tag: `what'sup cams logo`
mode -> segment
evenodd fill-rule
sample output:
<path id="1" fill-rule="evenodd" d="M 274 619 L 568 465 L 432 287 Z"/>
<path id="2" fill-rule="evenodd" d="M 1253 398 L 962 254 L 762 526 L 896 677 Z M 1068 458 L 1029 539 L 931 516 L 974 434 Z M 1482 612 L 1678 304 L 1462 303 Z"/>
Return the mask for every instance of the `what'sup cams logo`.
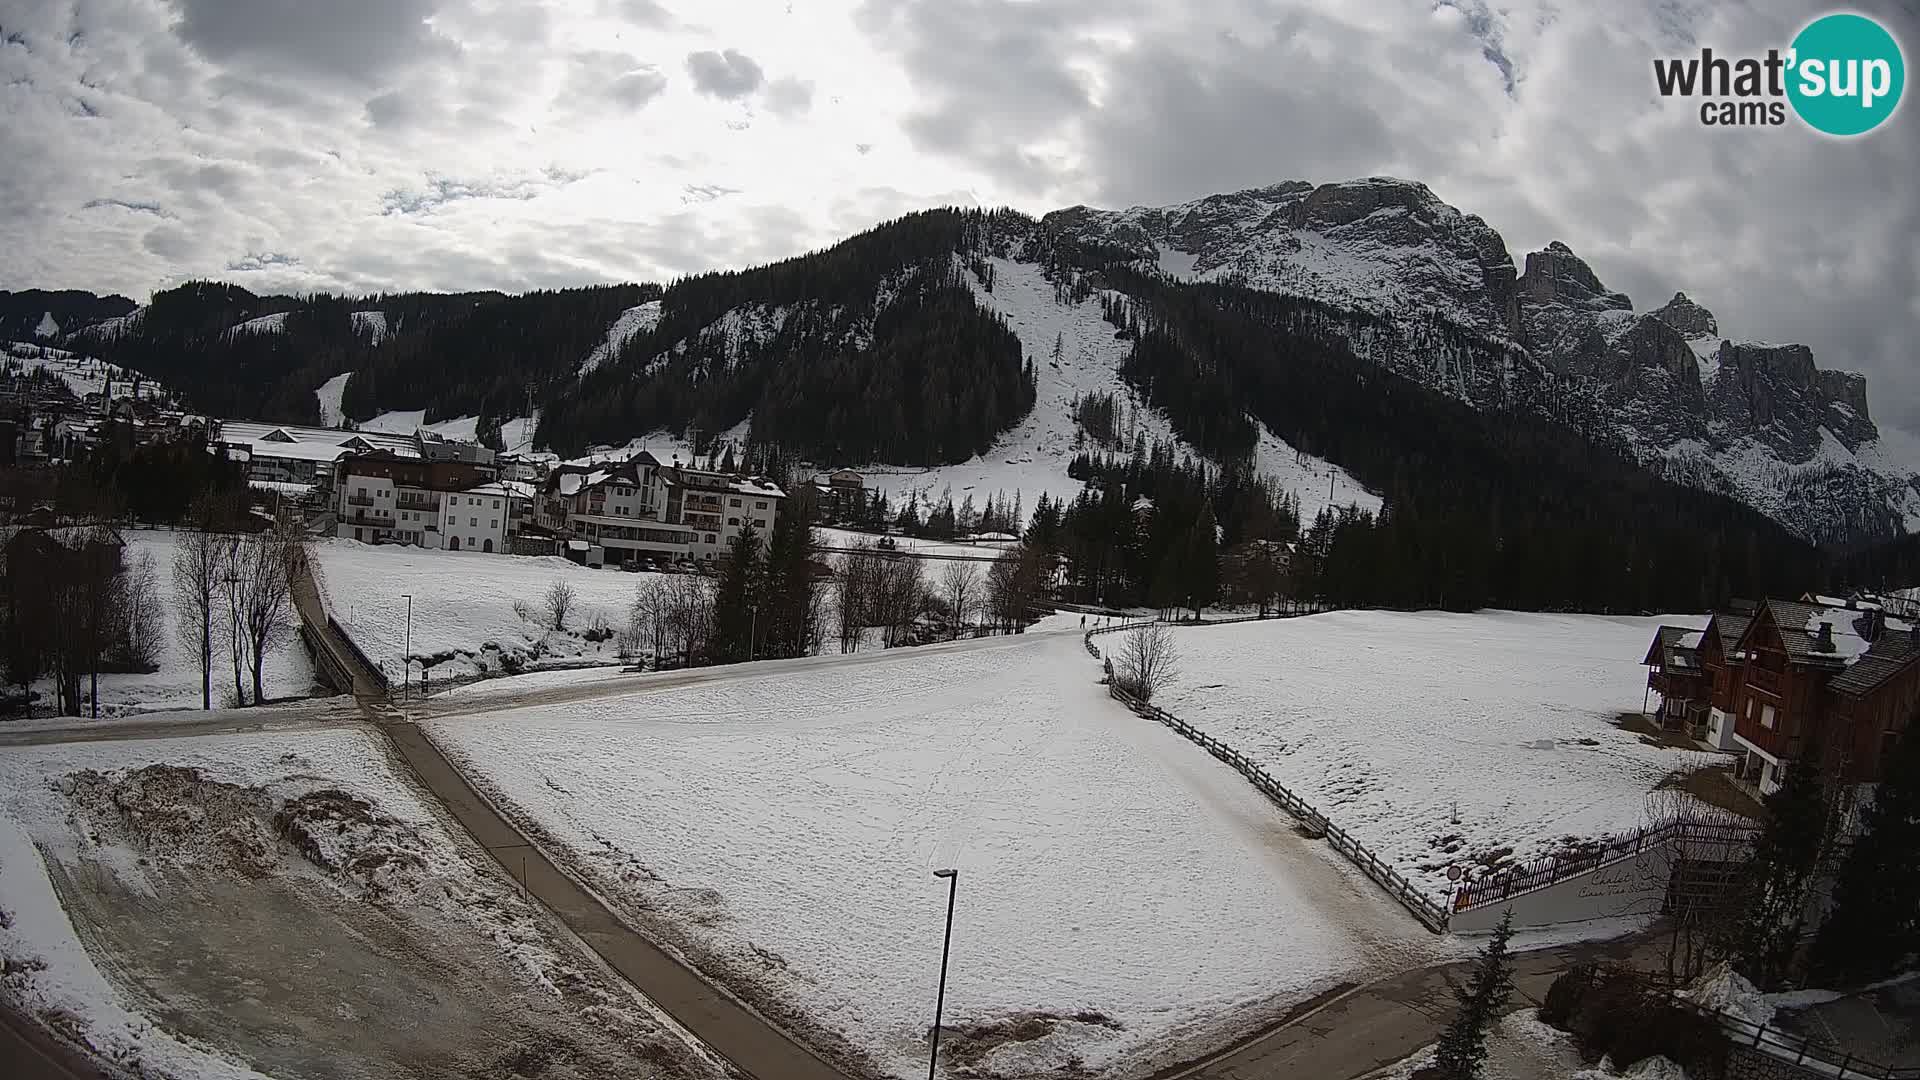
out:
<path id="1" fill-rule="evenodd" d="M 1662 97 L 1700 98 L 1699 119 L 1705 126 L 1778 126 L 1786 123 L 1788 105 L 1805 124 L 1826 135 L 1846 137 L 1864 134 L 1883 124 L 1896 110 L 1904 87 L 1904 59 L 1897 40 L 1877 22 L 1859 14 L 1837 13 L 1823 16 L 1803 27 L 1787 50 L 1769 49 L 1764 57 L 1726 57 L 1704 47 L 1697 57 L 1659 58 L 1653 61 L 1656 86 Z"/>

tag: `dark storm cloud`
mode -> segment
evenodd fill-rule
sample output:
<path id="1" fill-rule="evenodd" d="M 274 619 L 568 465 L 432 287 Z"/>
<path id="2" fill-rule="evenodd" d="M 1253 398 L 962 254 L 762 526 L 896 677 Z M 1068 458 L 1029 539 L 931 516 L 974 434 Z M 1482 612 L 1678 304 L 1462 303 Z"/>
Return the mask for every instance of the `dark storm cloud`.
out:
<path id="1" fill-rule="evenodd" d="M 308 0 L 175 0 L 180 18 L 174 29 L 184 41 L 209 60 L 293 71 L 363 84 L 376 84 L 398 67 L 448 57 L 454 50 L 450 42 L 433 31 L 427 21 L 437 8 L 434 0 L 328 0 L 325 4 Z"/>
<path id="2" fill-rule="evenodd" d="M 1728 334 L 1812 344 L 1820 365 L 1868 373 L 1876 418 L 1920 431 L 1920 366 L 1910 361 L 1919 308 L 1920 201 L 1907 179 L 1920 171 L 1920 114 L 1909 101 L 1885 131 L 1849 143 L 1823 139 L 1800 128 L 1709 132 L 1652 94 L 1649 59 L 1709 42 L 1720 50 L 1784 44 L 1809 15 L 1795 0 L 1766 0 L 1737 10 L 1655 0 L 1587 9 L 1447 0 L 1370 8 L 1363 22 L 1339 7 L 1280 0 L 1227 0 L 1155 20 L 1146 5 L 1126 3 L 867 0 L 858 24 L 910 71 L 921 103 L 904 126 L 915 147 L 981 169 L 1040 209 L 1061 201 L 1162 204 L 1294 178 L 1322 182 L 1382 173 L 1412 177 L 1503 231 L 1516 260 L 1559 235 L 1645 311 L 1682 289 L 1717 312 Z M 1912 54 L 1920 32 L 1913 4 L 1867 3 L 1866 13 L 1889 21 Z"/>
<path id="3" fill-rule="evenodd" d="M 686 58 L 686 68 L 699 92 L 723 99 L 738 99 L 746 97 L 761 87 L 765 78 L 760 65 L 750 57 L 730 47 L 723 51 L 699 51 L 688 54 Z"/>

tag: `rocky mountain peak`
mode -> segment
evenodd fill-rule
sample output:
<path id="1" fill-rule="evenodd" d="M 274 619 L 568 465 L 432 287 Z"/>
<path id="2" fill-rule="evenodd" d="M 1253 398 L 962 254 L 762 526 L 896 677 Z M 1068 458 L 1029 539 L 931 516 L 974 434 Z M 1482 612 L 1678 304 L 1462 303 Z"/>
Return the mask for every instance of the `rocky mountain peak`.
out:
<path id="1" fill-rule="evenodd" d="M 1673 298 L 1664 306 L 1650 313 L 1655 318 L 1690 338 L 1702 336 L 1717 336 L 1719 332 L 1716 319 L 1713 314 L 1693 301 L 1683 292 L 1676 292 Z"/>
<path id="2" fill-rule="evenodd" d="M 1596 311 L 1607 310 L 1632 310 L 1631 300 L 1624 294 L 1607 290 L 1587 264 L 1562 242 L 1555 239 L 1540 251 L 1528 254 L 1519 281 L 1520 293 L 1527 302 L 1542 305 L 1556 304 Z"/>

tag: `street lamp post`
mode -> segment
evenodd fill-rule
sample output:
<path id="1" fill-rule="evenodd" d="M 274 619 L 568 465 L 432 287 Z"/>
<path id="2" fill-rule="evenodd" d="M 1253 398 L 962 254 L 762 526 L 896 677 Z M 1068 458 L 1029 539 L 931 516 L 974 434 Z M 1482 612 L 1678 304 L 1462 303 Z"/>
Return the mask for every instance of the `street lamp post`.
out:
<path id="1" fill-rule="evenodd" d="M 412 598 L 411 594 L 402 594 L 407 603 L 406 614 L 405 645 L 403 652 L 403 700 L 410 700 L 411 630 L 411 616 Z"/>
<path id="2" fill-rule="evenodd" d="M 936 879 L 945 878 L 949 883 L 949 901 L 936 1006 L 936 1015 L 932 1038 L 932 1048 L 930 1054 L 928 1080 L 934 1080 L 944 1001 L 944 993 L 950 948 L 955 895 L 957 891 L 957 869 L 938 869 L 932 874 Z"/>

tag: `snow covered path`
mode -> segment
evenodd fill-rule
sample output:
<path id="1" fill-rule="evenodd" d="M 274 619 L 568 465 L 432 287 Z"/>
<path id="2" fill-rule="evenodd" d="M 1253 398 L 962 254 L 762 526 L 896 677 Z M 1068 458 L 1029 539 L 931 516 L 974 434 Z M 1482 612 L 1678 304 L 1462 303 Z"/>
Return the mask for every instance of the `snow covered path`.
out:
<path id="1" fill-rule="evenodd" d="M 637 678 L 631 692 L 608 697 L 605 683 L 567 703 L 441 714 L 422 725 L 471 777 L 567 856 L 614 905 L 754 1004 L 835 1054 L 896 1076 L 922 1068 L 945 897 L 929 871 L 955 865 L 961 873 L 946 1021 L 976 1066 L 1016 1073 L 1068 1066 L 1121 1070 L 1175 1060 L 1270 1021 L 1288 1006 L 1337 983 L 1427 963 L 1446 949 L 1336 856 L 1294 834 L 1290 821 L 1237 775 L 1166 730 L 1139 720 L 1106 698 L 1076 634 L 1061 633 L 841 659 L 795 662 L 685 683 Z M 994 1030 L 1037 1017 L 1045 1035 L 1018 1041 Z"/>

